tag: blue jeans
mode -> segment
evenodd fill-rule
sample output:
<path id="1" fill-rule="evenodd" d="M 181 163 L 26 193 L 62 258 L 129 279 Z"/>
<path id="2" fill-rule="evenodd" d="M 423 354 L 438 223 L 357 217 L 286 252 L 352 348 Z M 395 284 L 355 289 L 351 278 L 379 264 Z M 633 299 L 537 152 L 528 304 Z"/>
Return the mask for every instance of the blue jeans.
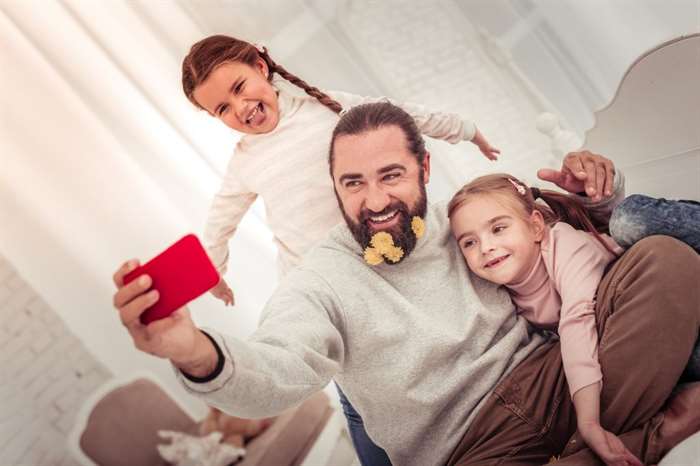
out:
<path id="1" fill-rule="evenodd" d="M 661 198 L 657 199 L 641 195 L 631 195 L 615 208 L 612 214 L 609 225 L 611 236 L 620 246 L 627 248 L 641 239 L 653 235 L 664 235 L 671 236 L 684 242 L 700 253 L 700 203 L 693 201 L 674 201 Z"/>
<path id="2" fill-rule="evenodd" d="M 360 415 L 354 408 L 337 384 L 336 385 L 339 397 L 348 426 L 350 435 L 358 457 L 362 466 L 391 466 L 391 463 L 385 451 L 373 442 L 369 437 L 364 427 L 363 421 Z"/>
<path id="3" fill-rule="evenodd" d="M 643 238 L 652 235 L 664 235 L 671 236 L 684 242 L 700 253 L 700 203 L 695 201 L 657 199 L 642 195 L 631 195 L 615 208 L 610 219 L 609 227 L 611 236 L 621 246 L 627 248 Z M 687 381 L 700 381 L 700 340 L 696 344 L 684 373 L 682 380 Z"/>

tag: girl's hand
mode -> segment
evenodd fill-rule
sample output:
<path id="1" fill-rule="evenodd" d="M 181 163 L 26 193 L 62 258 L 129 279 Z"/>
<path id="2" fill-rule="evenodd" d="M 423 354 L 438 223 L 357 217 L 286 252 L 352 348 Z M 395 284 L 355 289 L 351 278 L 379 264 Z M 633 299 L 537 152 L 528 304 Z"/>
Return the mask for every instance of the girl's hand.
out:
<path id="1" fill-rule="evenodd" d="M 607 466 L 643 466 L 643 463 L 631 453 L 617 436 L 605 430 L 598 424 L 579 425 L 579 431 L 588 446 L 604 461 Z"/>
<path id="2" fill-rule="evenodd" d="M 475 134 L 471 141 L 471 142 L 477 146 L 484 156 L 490 160 L 497 160 L 497 154 L 500 154 L 500 150 L 492 146 L 488 141 L 477 128 Z"/>
<path id="3" fill-rule="evenodd" d="M 233 291 L 231 289 L 222 277 L 219 282 L 211 291 L 212 295 L 217 298 L 223 301 L 227 305 L 233 305 L 235 302 Z"/>
<path id="4" fill-rule="evenodd" d="M 478 145 L 479 149 L 486 158 L 493 161 L 497 160 L 497 155 L 500 154 L 500 150 L 492 146 L 487 142 L 483 143 L 485 144 Z"/>

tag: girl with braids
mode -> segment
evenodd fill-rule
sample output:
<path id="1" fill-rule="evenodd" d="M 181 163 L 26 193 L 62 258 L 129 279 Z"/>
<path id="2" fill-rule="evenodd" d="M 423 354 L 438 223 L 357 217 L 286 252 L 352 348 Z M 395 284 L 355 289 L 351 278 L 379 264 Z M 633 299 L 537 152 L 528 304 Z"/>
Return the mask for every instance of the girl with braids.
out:
<path id="1" fill-rule="evenodd" d="M 259 194 L 265 202 L 268 223 L 278 247 L 278 271 L 283 274 L 298 263 L 302 255 L 333 226 L 343 221 L 328 173 L 328 153 L 331 136 L 341 110 L 374 100 L 343 93 L 327 94 L 308 84 L 273 61 L 265 48 L 231 37 L 215 35 L 194 44 L 182 64 L 182 81 L 184 93 L 195 106 L 206 111 L 229 127 L 243 134 L 230 161 L 220 190 L 213 201 L 203 236 L 205 247 L 221 275 L 226 271 L 228 259 L 228 243 L 243 216 Z M 401 106 L 415 118 L 421 133 L 456 144 L 464 140 L 473 141 L 487 158 L 494 160 L 499 151 L 490 145 L 473 124 L 454 115 L 429 112 L 420 106 L 407 104 Z M 232 290 L 223 279 L 211 292 L 228 305 L 235 299 Z M 275 74 L 302 89 L 309 96 L 297 97 L 276 86 Z"/>
<path id="2" fill-rule="evenodd" d="M 460 189 L 449 203 L 448 210 L 452 231 L 469 268 L 479 277 L 506 286 L 519 314 L 538 327 L 557 332 L 560 338 L 563 367 L 576 412 L 579 432 L 590 448 L 608 465 L 642 465 L 618 438 L 600 426 L 600 393 L 602 386 L 602 375 L 598 359 L 598 339 L 595 316 L 595 294 L 606 268 L 623 250 L 606 234 L 608 226 L 593 219 L 579 199 L 552 191 L 526 187 L 521 181 L 508 174 L 493 174 L 477 178 Z M 698 368 L 688 366 L 686 374 L 697 373 Z"/>

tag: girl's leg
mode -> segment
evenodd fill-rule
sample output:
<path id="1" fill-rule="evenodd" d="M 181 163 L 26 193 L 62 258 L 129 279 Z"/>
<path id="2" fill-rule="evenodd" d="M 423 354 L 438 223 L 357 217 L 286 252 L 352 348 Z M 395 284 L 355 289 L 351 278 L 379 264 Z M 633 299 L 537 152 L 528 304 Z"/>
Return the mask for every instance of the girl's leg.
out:
<path id="1" fill-rule="evenodd" d="M 391 466 L 391 463 L 386 452 L 372 441 L 365 430 L 363 421 L 361 417 L 344 394 L 338 385 L 336 385 L 339 397 L 347 422 L 351 438 L 360 462 L 364 466 Z"/>
<path id="2" fill-rule="evenodd" d="M 674 237 L 688 244 L 700 253 L 700 203 L 693 201 L 674 201 L 661 198 L 657 199 L 642 195 L 630 195 L 612 213 L 609 226 L 611 235 L 616 242 L 626 248 L 645 237 L 653 235 L 665 235 Z"/>

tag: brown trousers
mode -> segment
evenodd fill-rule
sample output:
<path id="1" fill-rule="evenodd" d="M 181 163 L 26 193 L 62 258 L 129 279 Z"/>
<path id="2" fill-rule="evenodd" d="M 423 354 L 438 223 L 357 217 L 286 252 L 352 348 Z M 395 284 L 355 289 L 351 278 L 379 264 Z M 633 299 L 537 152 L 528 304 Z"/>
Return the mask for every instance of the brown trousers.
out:
<path id="1" fill-rule="evenodd" d="M 659 412 L 682 373 L 698 337 L 700 325 L 700 256 L 688 246 L 669 237 L 653 236 L 639 242 L 618 259 L 602 280 L 597 293 L 596 316 L 599 341 L 599 359 L 603 374 L 603 386 L 601 394 L 601 423 L 604 428 L 619 435 L 629 450 L 646 464 L 658 462 L 660 458 L 658 429 L 664 417 Z M 548 463 L 552 457 L 561 457 L 556 464 L 582 466 L 603 464 L 585 444 L 576 431 L 576 416 L 563 371 L 559 342 L 549 342 L 536 350 L 500 382 L 468 429 L 449 461 L 449 465 L 489 466 L 496 465 L 540 465 Z"/>

